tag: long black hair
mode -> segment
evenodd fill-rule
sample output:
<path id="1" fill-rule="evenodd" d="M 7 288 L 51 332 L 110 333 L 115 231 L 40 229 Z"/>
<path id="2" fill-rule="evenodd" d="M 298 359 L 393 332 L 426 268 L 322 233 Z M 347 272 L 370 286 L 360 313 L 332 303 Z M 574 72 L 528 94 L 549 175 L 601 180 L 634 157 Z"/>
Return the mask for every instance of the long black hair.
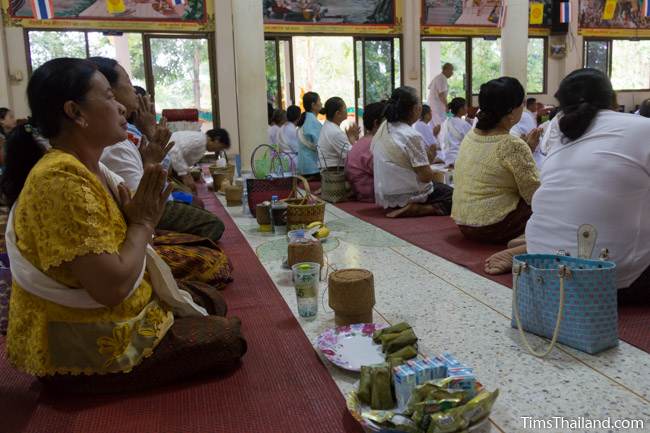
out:
<path id="1" fill-rule="evenodd" d="M 611 83 L 608 77 L 599 70 L 591 68 L 586 68 L 573 71 L 563 79 L 555 96 L 559 102 L 559 107 L 563 114 L 559 121 L 560 131 L 571 140 L 575 140 L 581 137 L 589 127 L 599 111 L 605 109 L 611 109 L 614 93 Z"/>
<path id="2" fill-rule="evenodd" d="M 60 134 L 64 121 L 69 118 L 64 111 L 64 104 L 68 101 L 82 102 L 89 89 L 91 78 L 97 69 L 95 65 L 87 60 L 68 58 L 58 58 L 45 63 L 34 72 L 29 82 L 27 90 L 27 96 L 32 115 L 28 123 L 16 127 L 9 135 L 6 145 L 5 170 L 0 181 L 0 191 L 6 204 L 12 206 L 18 198 L 30 171 L 47 150 L 35 138 L 36 128 L 40 136 L 47 138 L 55 137 Z"/>
<path id="3" fill-rule="evenodd" d="M 524 89 L 520 82 L 515 78 L 509 77 L 501 77 L 487 82 L 481 85 L 479 96 L 479 106 L 480 110 L 477 115 L 478 121 L 476 128 L 483 131 L 493 130 L 504 117 L 523 104 L 525 93 Z"/>
<path id="4" fill-rule="evenodd" d="M 317 93 L 313 92 L 306 92 L 303 96 L 303 106 L 305 111 L 302 114 L 298 122 L 297 126 L 302 127 L 305 122 L 307 113 L 312 112 L 313 105 L 316 104 L 320 97 Z"/>
<path id="5" fill-rule="evenodd" d="M 415 89 L 408 86 L 403 86 L 398 88 L 397 88 L 392 92 L 391 97 L 387 102 L 384 114 L 384 116 L 388 122 L 396 122 L 401 121 L 406 122 L 410 121 L 413 108 L 419 104 L 420 102 Z"/>

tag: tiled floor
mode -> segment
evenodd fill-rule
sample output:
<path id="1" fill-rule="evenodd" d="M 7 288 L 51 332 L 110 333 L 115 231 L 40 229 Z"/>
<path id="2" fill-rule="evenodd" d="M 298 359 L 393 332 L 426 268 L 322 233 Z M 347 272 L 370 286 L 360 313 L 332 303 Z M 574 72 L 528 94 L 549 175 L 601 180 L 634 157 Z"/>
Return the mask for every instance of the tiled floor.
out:
<path id="1" fill-rule="evenodd" d="M 563 428 L 547 430 L 526 427 L 523 416 L 554 421 L 553 417 L 564 417 L 568 420 L 612 418 L 610 420 L 639 419 L 645 421 L 645 429 L 635 431 L 650 431 L 650 355 L 623 342 L 618 347 L 594 357 L 560 345 L 544 360 L 531 356 L 520 343 L 517 331 L 511 328 L 511 290 L 409 244 L 328 204 L 326 221 L 333 233 L 325 244 L 327 259 L 332 268 L 361 267 L 374 272 L 376 294 L 375 321 L 394 323 L 404 320 L 412 324 L 419 338 L 422 353 L 436 354 L 447 350 L 474 368 L 480 381 L 489 389 L 499 388 L 501 393 L 491 415 L 493 431 L 511 432 L 574 431 L 583 432 L 634 431 L 602 428 Z M 282 267 L 282 259 L 286 257 L 287 243 L 282 237 L 259 233 L 254 218 L 242 216 L 241 206 L 229 211 L 297 318 L 296 300 L 289 271 Z M 321 332 L 334 325 L 333 313 L 327 306 L 326 293 L 317 318 L 310 322 L 299 319 L 307 337 L 314 341 Z M 325 362 L 342 393 L 347 393 L 359 377 Z M 532 343 L 542 344 L 543 340 L 530 335 Z M 321 290 L 326 292 L 326 283 L 322 282 Z"/>

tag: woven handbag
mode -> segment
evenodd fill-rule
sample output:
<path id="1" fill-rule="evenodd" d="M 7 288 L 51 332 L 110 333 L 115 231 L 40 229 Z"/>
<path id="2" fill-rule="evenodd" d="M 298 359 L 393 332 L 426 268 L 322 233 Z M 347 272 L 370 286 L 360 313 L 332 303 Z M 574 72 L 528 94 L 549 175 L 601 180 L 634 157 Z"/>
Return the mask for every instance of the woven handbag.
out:
<path id="1" fill-rule="evenodd" d="M 344 168 L 345 163 L 342 154 L 339 157 L 339 164 L 335 167 L 329 167 L 321 168 L 321 198 L 326 201 L 332 203 L 337 203 L 347 200 L 350 195 L 351 190 L 346 180 Z M 323 155 L 322 159 L 325 164 L 325 159 Z"/>
<path id="2" fill-rule="evenodd" d="M 616 266 L 613 262 L 602 259 L 594 260 L 590 258 L 595 240 L 595 229 L 591 226 L 586 225 L 579 228 L 579 253 L 581 257 L 587 251 L 586 257 L 573 258 L 564 255 L 540 254 L 526 254 L 513 257 L 513 295 L 512 306 L 513 318 L 510 326 L 518 329 L 523 343 L 534 356 L 543 357 L 549 354 L 557 342 L 590 354 L 594 354 L 618 345 L 618 320 L 616 274 Z M 537 351 L 532 348 L 527 339 L 524 331 L 551 339 L 550 345 L 543 351 Z M 592 248 L 585 248 L 580 245 L 583 238 L 589 238 Z"/>
<path id="3" fill-rule="evenodd" d="M 295 173 L 295 166 L 292 161 L 290 155 L 281 152 L 277 152 L 274 148 L 268 145 L 261 145 L 256 148 L 251 157 L 251 167 L 253 171 L 254 178 L 246 179 L 246 186 L 248 205 L 251 214 L 255 216 L 257 205 L 265 201 L 270 201 L 273 196 L 284 197 L 290 196 L 295 187 L 296 179 L 290 176 L 286 176 L 285 165 L 286 161 L 288 161 L 290 173 Z M 269 171 L 263 179 L 261 173 L 257 171 L 255 164 L 255 153 L 261 149 L 271 150 L 272 156 L 269 167 Z"/>
<path id="4" fill-rule="evenodd" d="M 325 203 L 317 197 L 312 195 L 308 181 L 303 176 L 294 176 L 294 179 L 301 180 L 304 192 L 301 197 L 297 187 L 297 182 L 294 182 L 292 190 L 284 201 L 288 204 L 287 219 L 288 229 L 291 230 L 302 228 L 314 222 L 320 222 L 324 221 L 325 211 Z"/>

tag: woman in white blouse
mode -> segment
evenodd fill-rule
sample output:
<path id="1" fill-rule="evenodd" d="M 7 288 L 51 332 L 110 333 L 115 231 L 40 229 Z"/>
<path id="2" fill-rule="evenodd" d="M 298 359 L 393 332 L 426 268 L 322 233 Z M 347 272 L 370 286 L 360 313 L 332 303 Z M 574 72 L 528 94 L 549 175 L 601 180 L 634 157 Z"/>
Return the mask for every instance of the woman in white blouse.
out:
<path id="1" fill-rule="evenodd" d="M 374 184 L 376 203 L 387 209 L 394 209 L 385 216 L 393 218 L 438 215 L 449 215 L 451 211 L 453 189 L 446 185 L 434 182 L 435 174 L 430 165 L 426 146 L 420 134 L 411 126 L 420 116 L 422 106 L 414 88 L 405 86 L 394 90 L 385 110 L 385 120 L 372 140 Z"/>
<path id="2" fill-rule="evenodd" d="M 460 146 L 465 136 L 472 128 L 472 124 L 463 118 L 467 113 L 467 105 L 464 98 L 456 97 L 449 103 L 448 108 L 453 117 L 448 118 L 443 125 L 441 134 L 442 140 L 442 148 L 444 156 L 444 161 L 446 166 L 450 167 L 454 167 Z"/>
<path id="3" fill-rule="evenodd" d="M 341 130 L 341 123 L 347 119 L 347 107 L 343 99 L 336 97 L 332 97 L 326 101 L 324 109 L 325 109 L 326 120 L 322 127 L 318 142 L 318 147 L 320 166 L 321 170 L 338 167 L 344 167 L 348 152 L 350 151 L 351 147 L 359 138 L 359 128 L 356 123 L 351 125 L 346 131 Z"/>
<path id="4" fill-rule="evenodd" d="M 549 152 L 541 170 L 541 186 L 533 196 L 532 205 L 533 214 L 527 224 L 525 245 L 498 254 L 487 260 L 486 270 L 506 270 L 510 268 L 513 254 L 524 253 L 554 253 L 559 250 L 566 250 L 574 257 L 577 253 L 577 229 L 582 224 L 592 224 L 599 233 L 595 252 L 607 247 L 611 258 L 617 265 L 617 279 L 620 300 L 635 298 L 650 302 L 650 173 L 650 121 L 639 116 L 612 111 L 611 104 L 613 91 L 609 78 L 596 69 L 579 69 L 567 76 L 562 82 L 556 96 L 560 103 L 560 112 L 549 127 L 547 148 Z"/>

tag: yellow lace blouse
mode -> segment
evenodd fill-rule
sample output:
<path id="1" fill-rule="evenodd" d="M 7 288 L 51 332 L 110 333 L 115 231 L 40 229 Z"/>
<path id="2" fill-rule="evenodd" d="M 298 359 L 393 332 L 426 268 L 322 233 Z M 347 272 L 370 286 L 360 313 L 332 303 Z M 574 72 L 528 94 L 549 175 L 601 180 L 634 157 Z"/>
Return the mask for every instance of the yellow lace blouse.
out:
<path id="1" fill-rule="evenodd" d="M 78 309 L 62 306 L 38 297 L 26 291 L 14 282 L 10 302 L 10 314 L 7 341 L 8 358 L 15 367 L 33 375 L 128 372 L 153 350 L 173 323 L 173 316 L 152 294 L 152 289 L 146 277 L 140 286 L 118 306 L 112 308 Z M 50 277 L 74 290 L 81 288 L 80 283 L 61 264 L 87 254 L 117 253 L 125 239 L 127 227 L 121 211 L 111 195 L 91 172 L 73 156 L 53 149 L 43 157 L 31 171 L 16 205 L 14 221 L 18 249 L 29 262 Z"/>
<path id="2" fill-rule="evenodd" d="M 458 224 L 479 227 L 487 226 L 501 221 L 516 208 L 521 198 L 530 205 L 534 193 L 540 185 L 539 174 L 529 147 L 522 139 L 507 134 L 492 136 L 480 136 L 473 130 L 466 135 L 461 145 L 455 166 L 452 217 Z"/>

